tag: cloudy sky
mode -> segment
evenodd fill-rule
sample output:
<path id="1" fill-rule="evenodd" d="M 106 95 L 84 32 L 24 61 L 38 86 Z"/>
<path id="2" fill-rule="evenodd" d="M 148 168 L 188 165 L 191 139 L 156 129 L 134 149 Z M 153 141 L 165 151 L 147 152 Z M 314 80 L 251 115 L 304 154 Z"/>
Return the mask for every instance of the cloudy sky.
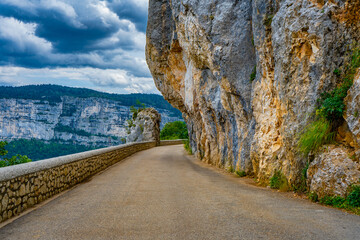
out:
<path id="1" fill-rule="evenodd" d="M 90 88 L 103 91 L 121 93 L 143 92 L 148 93 L 158 93 L 146 64 L 144 54 L 148 0 L 0 0 L 0 85 L 12 85 L 12 86 L 47 83 Z"/>

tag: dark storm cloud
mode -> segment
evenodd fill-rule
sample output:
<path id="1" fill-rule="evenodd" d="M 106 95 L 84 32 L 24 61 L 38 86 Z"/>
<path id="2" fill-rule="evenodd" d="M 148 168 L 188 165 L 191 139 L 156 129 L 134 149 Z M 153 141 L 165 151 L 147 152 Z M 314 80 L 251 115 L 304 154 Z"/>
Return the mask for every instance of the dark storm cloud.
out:
<path id="1" fill-rule="evenodd" d="M 109 0 L 109 6 L 119 17 L 130 20 L 131 21 L 136 25 L 137 29 L 143 32 L 145 32 L 146 31 L 147 19 L 148 12 L 147 5 L 142 4 L 136 4 L 135 2 L 131 1 L 113 0 Z"/>
<path id="2" fill-rule="evenodd" d="M 106 1 L 85 0 L 0 0 L 0 65 L 8 65 L 32 68 L 53 67 L 91 67 L 103 69 L 122 69 L 137 77 L 150 77 L 144 59 L 144 48 L 145 40 L 144 31 L 146 26 L 147 12 L 147 3 L 143 0 L 136 0 L 132 1 L 126 0 L 120 1 L 112 0 Z"/>

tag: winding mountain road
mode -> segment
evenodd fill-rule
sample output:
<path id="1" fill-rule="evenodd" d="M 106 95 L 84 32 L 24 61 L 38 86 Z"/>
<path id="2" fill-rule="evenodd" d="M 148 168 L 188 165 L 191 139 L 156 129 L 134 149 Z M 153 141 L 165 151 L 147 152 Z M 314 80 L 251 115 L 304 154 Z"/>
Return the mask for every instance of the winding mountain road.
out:
<path id="1" fill-rule="evenodd" d="M 324 207 L 299 198 L 292 198 L 289 193 L 280 193 L 248 184 L 249 179 L 240 179 L 202 163 L 186 155 L 181 145 L 153 148 L 136 154 L 119 163 L 43 205 L 0 228 L 0 239 L 151 239 L 327 239 L 360 239 L 360 217 L 335 209 Z"/>

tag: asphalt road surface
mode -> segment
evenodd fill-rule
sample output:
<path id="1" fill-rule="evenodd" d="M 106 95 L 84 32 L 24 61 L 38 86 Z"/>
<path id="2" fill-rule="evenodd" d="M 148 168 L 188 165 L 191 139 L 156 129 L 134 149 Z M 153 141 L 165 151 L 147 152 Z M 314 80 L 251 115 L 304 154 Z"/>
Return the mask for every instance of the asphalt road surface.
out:
<path id="1" fill-rule="evenodd" d="M 291 197 L 291 193 L 279 193 L 268 189 L 257 187 L 247 183 L 253 180 L 237 178 L 198 161 L 186 155 L 182 145 L 158 147 L 137 153 L 89 180 L 30 212 L 14 220 L 0 229 L 0 239 L 143 239 L 319 239 L 360 239 L 360 217 L 339 210 L 321 206 L 299 198 Z"/>

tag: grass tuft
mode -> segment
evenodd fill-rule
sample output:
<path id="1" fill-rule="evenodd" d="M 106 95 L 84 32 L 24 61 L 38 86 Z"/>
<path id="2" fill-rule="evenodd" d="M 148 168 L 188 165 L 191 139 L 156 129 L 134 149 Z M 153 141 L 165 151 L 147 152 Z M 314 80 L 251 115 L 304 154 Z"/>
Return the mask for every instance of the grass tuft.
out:
<path id="1" fill-rule="evenodd" d="M 318 196 L 315 192 L 311 192 L 308 194 L 308 198 L 313 202 L 318 202 L 319 198 L 318 200 Z"/>
<path id="2" fill-rule="evenodd" d="M 282 173 L 281 171 L 277 170 L 276 169 L 273 175 L 270 179 L 270 188 L 274 189 L 278 189 L 282 191 L 287 191 L 289 189 L 288 184 L 288 182 L 286 178 Z"/>
<path id="3" fill-rule="evenodd" d="M 309 199 L 314 202 L 318 202 L 322 204 L 348 210 L 355 213 L 356 214 L 360 215 L 360 185 L 354 185 L 350 187 L 350 192 L 345 198 L 338 196 L 331 196 L 327 195 L 319 199 L 318 195 L 314 192 L 309 193 L 308 196 Z"/>
<path id="4" fill-rule="evenodd" d="M 189 140 L 184 140 L 183 142 L 185 150 L 191 155 L 193 155 L 192 148 L 191 148 Z"/>
<path id="5" fill-rule="evenodd" d="M 354 207 L 360 207 L 360 185 L 354 185 L 351 187 L 351 191 L 347 197 L 346 202 L 349 206 Z"/>
<path id="6" fill-rule="evenodd" d="M 331 123 L 327 120 L 320 117 L 317 121 L 313 122 L 307 126 L 301 135 L 299 140 L 298 143 L 298 147 L 299 151 L 303 153 L 306 157 L 310 152 L 316 152 L 322 145 L 330 143 L 334 140 L 335 136 L 335 132 L 332 131 Z"/>
<path id="7" fill-rule="evenodd" d="M 246 172 L 242 170 L 239 171 L 239 170 L 235 172 L 237 176 L 241 177 L 245 177 L 246 176 Z"/>
<path id="8" fill-rule="evenodd" d="M 254 66 L 254 68 L 250 76 L 250 81 L 253 82 L 256 78 L 256 66 Z"/>

